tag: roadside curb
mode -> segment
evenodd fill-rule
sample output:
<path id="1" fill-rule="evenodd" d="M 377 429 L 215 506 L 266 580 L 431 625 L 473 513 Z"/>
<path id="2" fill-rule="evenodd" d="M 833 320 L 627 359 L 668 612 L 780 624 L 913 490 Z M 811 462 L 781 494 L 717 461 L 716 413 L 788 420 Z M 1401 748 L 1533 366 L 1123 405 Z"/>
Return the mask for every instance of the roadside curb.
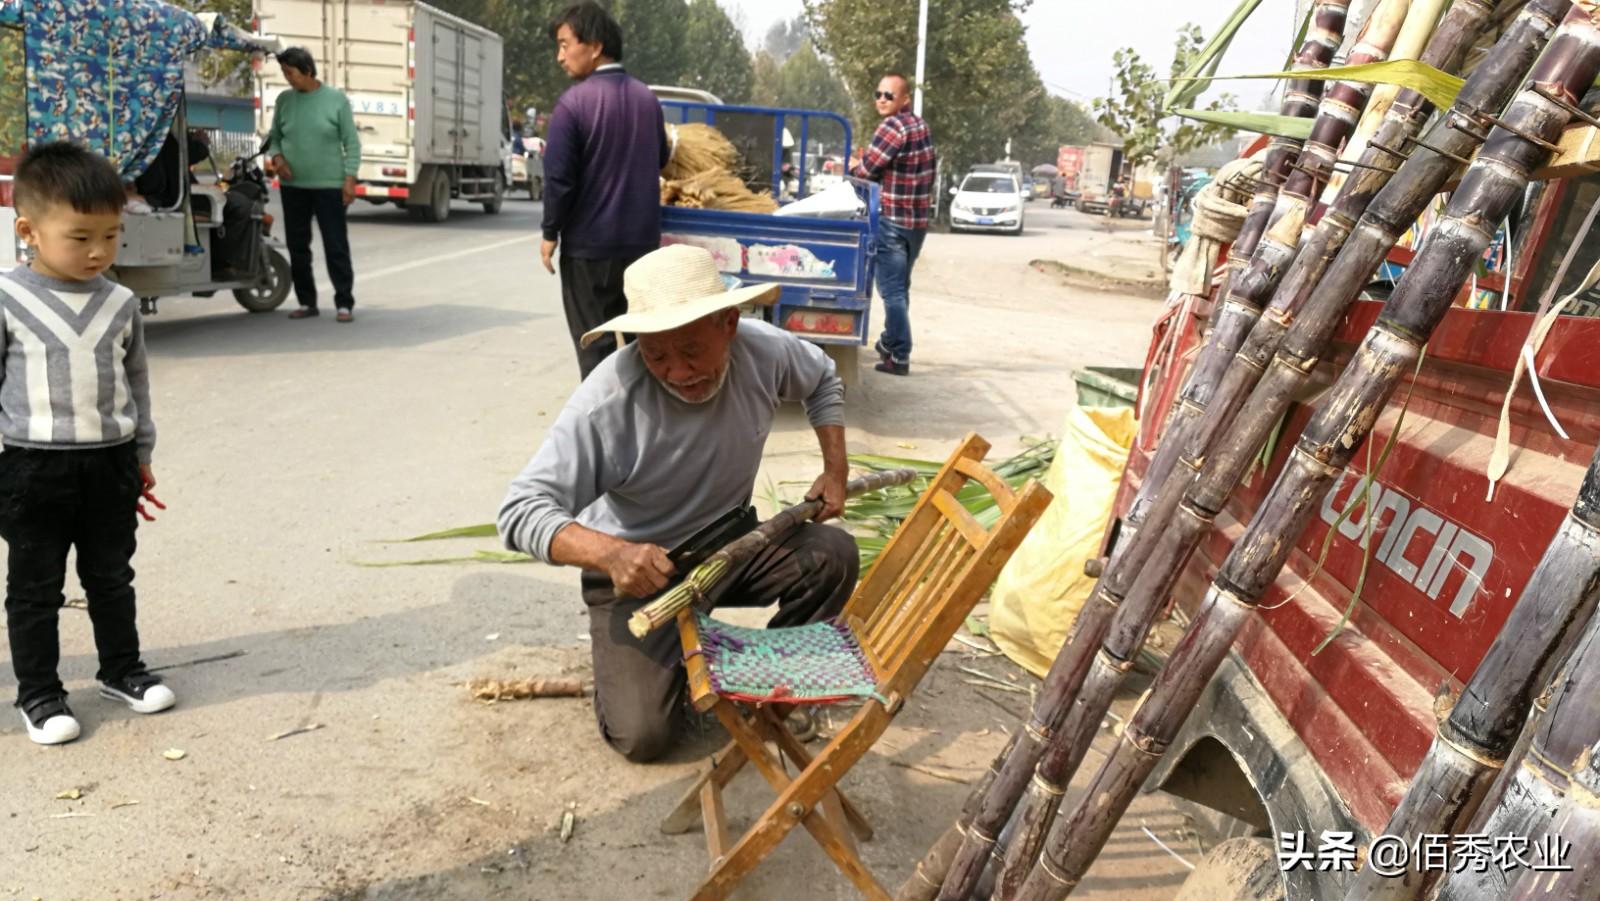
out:
<path id="1" fill-rule="evenodd" d="M 1167 296 L 1167 284 L 1159 279 L 1120 276 L 1051 259 L 1036 259 L 1029 262 L 1029 267 L 1042 273 L 1051 273 L 1057 275 L 1070 284 L 1102 290 L 1123 290 L 1158 299 Z"/>

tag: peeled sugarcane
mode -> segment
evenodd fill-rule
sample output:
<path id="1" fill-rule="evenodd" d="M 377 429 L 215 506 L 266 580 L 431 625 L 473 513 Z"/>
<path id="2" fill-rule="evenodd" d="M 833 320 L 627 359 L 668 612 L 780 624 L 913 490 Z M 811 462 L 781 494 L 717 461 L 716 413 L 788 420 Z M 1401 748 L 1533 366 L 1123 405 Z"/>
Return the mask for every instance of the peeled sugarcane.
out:
<path id="1" fill-rule="evenodd" d="M 1047 674 L 1024 731 L 1001 752 L 999 775 L 973 792 L 960 817 L 921 859 L 913 875 L 897 889 L 896 901 L 930 901 L 935 895 L 934 888 L 950 876 L 953 861 L 948 852 L 960 836 L 960 857 L 971 871 L 957 878 L 969 885 L 982 870 L 996 835 L 971 831 L 971 819 L 964 811 L 974 808 L 973 799 L 993 794 L 1004 811 L 993 828 L 1001 826 L 1020 795 L 1046 743 L 1067 710 L 1067 700 L 1082 680 L 1083 673 L 1063 667 L 1075 659 L 1063 650 Z M 1248 258 L 1266 225 L 1278 188 L 1287 176 L 1302 142 L 1275 137 L 1269 145 L 1263 176 L 1239 236 L 1233 241 L 1232 255 Z M 1311 26 L 1292 66 L 1296 70 L 1326 68 L 1342 40 L 1349 0 L 1318 0 L 1311 13 Z M 1138 565 L 1114 557 L 1096 592 L 1080 612 L 1068 640 L 1068 649 L 1076 643 L 1092 648 L 1100 642 L 1116 603 L 1100 596 L 1103 591 L 1125 591 Z M 1291 80 L 1280 111 L 1285 115 L 1309 118 L 1316 113 L 1322 82 L 1306 79 Z M 1136 532 L 1139 522 L 1131 517 L 1124 526 L 1125 536 Z"/>
<path id="2" fill-rule="evenodd" d="M 1230 370 L 1186 443 L 1178 439 L 1185 465 L 1159 495 L 1143 532 L 1131 540 L 1147 549 L 1126 554 L 1143 562 L 1139 577 L 1120 601 L 1103 646 L 1086 666 L 1086 681 L 1037 769 L 1005 853 L 1001 894 L 1016 890 L 1032 868 L 1058 804 L 1153 621 L 1189 558 L 1292 398 L 1296 385 L 1253 397 L 1248 428 L 1235 430 L 1228 450 L 1208 459 L 1205 446 L 1228 425 L 1265 367 L 1312 288 L 1321 291 L 1313 303 L 1315 314 L 1296 327 L 1296 355 L 1276 366 L 1287 377 L 1304 381 L 1348 306 L 1405 226 L 1391 226 L 1412 221 L 1457 165 L 1450 157 L 1431 154 L 1409 160 L 1382 195 L 1366 234 L 1389 235 L 1383 240 L 1355 244 L 1331 279 L 1322 279 L 1331 259 L 1390 175 L 1381 169 L 1363 168 L 1347 182 L 1334 208 L 1326 213 L 1274 300 L 1272 312 L 1257 324 L 1240 358 Z M 1539 0 L 1464 86 L 1454 111 L 1468 122 L 1502 107 L 1541 48 L 1568 3 Z M 1455 68 L 1487 23 L 1490 7 L 1471 0 L 1454 4 L 1423 58 L 1442 67 Z M 1409 90 L 1393 107 L 1380 141 L 1362 154 L 1369 165 L 1420 128 L 1430 109 L 1425 99 Z M 1477 141 L 1461 131 L 1456 155 L 1470 154 Z M 1184 490 L 1204 463 L 1205 490 Z"/>
<path id="3" fill-rule="evenodd" d="M 1462 832 L 1515 745 L 1539 692 L 1550 682 L 1554 669 L 1592 620 L 1600 589 L 1600 453 L 1598 449 L 1582 481 L 1572 510 L 1554 536 L 1491 647 L 1467 683 L 1383 832 L 1390 835 L 1452 834 Z M 1351 887 L 1346 899 L 1395 899 L 1423 897 L 1438 873 L 1416 867 L 1401 875 L 1381 875 L 1370 867 L 1363 869 Z"/>
<path id="4" fill-rule="evenodd" d="M 1571 853 L 1566 861 L 1572 868 L 1570 872 L 1541 872 L 1523 870 L 1510 895 L 1511 901 L 1549 901 L 1556 898 L 1578 901 L 1600 897 L 1600 742 L 1586 751 L 1580 761 L 1581 769 L 1574 777 L 1568 796 L 1555 820 L 1551 834 L 1571 843 Z"/>
<path id="5" fill-rule="evenodd" d="M 727 572 L 748 561 L 763 549 L 780 540 L 790 531 L 813 518 L 822 510 L 823 500 L 818 498 L 786 508 L 748 533 L 724 546 L 691 571 L 680 583 L 640 608 L 629 619 L 629 630 L 635 637 L 642 638 L 663 625 L 674 622 L 678 613 L 703 599 Z M 845 489 L 846 497 L 912 482 L 918 474 L 912 469 L 895 469 L 868 474 L 849 481 Z"/>
<path id="6" fill-rule="evenodd" d="M 1445 214 L 1409 268 L 1372 329 L 1297 442 L 1282 473 L 1226 560 L 1192 623 L 1072 814 L 1054 823 L 1039 861 L 1016 894 L 999 896 L 1034 901 L 1063 898 L 1078 884 L 1135 794 L 1171 744 L 1240 630 L 1280 571 L 1323 496 L 1368 436 L 1382 411 L 1490 241 L 1492 227 L 1506 215 L 1570 118 L 1568 110 L 1529 88 L 1518 95 L 1454 193 Z M 1586 89 L 1600 70 L 1600 31 L 1588 20 L 1567 23 L 1533 71 L 1533 84 L 1560 97 L 1572 97 Z"/>
<path id="7" fill-rule="evenodd" d="M 1510 788 L 1481 831 L 1494 835 L 1524 835 L 1531 844 L 1567 838 L 1554 828 L 1563 804 L 1577 799 L 1570 781 L 1591 762 L 1585 759 L 1592 745 L 1600 738 L 1600 619 L 1591 619 L 1583 636 L 1564 663 L 1561 674 L 1556 678 L 1546 712 L 1536 722 L 1527 752 L 1515 770 L 1502 776 L 1518 783 L 1518 788 Z M 1519 873 L 1492 866 L 1484 873 L 1454 873 L 1441 887 L 1439 899 L 1505 898 L 1514 884 L 1523 897 L 1591 899 L 1594 895 L 1575 895 L 1564 892 L 1530 895 L 1530 878 L 1552 874 Z"/>

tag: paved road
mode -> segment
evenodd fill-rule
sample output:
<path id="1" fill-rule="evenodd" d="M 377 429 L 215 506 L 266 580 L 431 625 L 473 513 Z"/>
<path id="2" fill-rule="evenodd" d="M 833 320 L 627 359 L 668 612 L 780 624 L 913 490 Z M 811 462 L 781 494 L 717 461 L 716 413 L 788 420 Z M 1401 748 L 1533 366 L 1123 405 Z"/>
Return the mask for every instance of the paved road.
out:
<path id="1" fill-rule="evenodd" d="M 394 548 L 374 541 L 490 519 L 508 479 L 532 451 L 577 379 L 554 278 L 537 268 L 535 204 L 511 200 L 496 218 L 459 203 L 448 223 L 422 226 L 392 208 L 356 207 L 351 227 L 358 271 L 358 322 L 245 314 L 227 298 L 166 300 L 148 325 L 160 441 L 154 466 L 170 511 L 140 532 L 140 624 L 149 663 L 167 669 L 181 706 L 162 716 L 141 719 L 92 696 L 93 648 L 83 612 L 63 612 L 63 674 L 86 730 L 77 744 L 46 750 L 28 744 L 17 721 L 0 717 L 0 898 L 593 898 L 680 896 L 704 864 L 698 837 L 663 838 L 654 827 L 707 747 L 691 748 L 665 766 L 629 767 L 602 747 L 584 701 L 550 700 L 485 707 L 468 702 L 460 683 L 472 677 L 584 673 L 588 658 L 574 572 L 527 566 L 363 568 L 358 562 L 470 553 L 485 541 Z M 939 458 L 969 428 L 1014 448 L 1023 436 L 1057 432 L 1070 397 L 1073 365 L 1139 362 L 1157 304 L 1143 299 L 1068 291 L 1026 262 L 1062 253 L 1076 213 L 1044 212 L 1024 238 L 933 235 L 917 272 L 915 374 L 906 380 L 866 372 L 850 395 L 851 449 Z M 868 864 L 895 883 L 958 805 L 964 789 L 927 771 L 970 779 L 988 762 L 1026 702 L 977 691 L 944 666 L 912 703 L 879 750 L 852 778 L 862 804 L 879 819 L 881 839 L 865 847 Z M 1141 800 L 1085 897 L 1167 898 L 1184 870 L 1141 835 L 1141 822 L 1174 843 L 1183 819 L 1160 799 Z M 854 897 L 815 850 L 793 841 L 762 871 L 748 897 L 787 898 L 803 883 L 819 898 Z M 789 411 L 775 429 L 759 494 L 785 479 L 809 480 L 819 462 L 803 416 Z M 578 836 L 563 846 L 548 831 L 568 803 L 578 804 Z M 764 800 L 752 782 L 730 799 L 746 811 Z M 4 662 L 0 695 L 14 690 Z M 77 787 L 78 802 L 53 797 Z"/>

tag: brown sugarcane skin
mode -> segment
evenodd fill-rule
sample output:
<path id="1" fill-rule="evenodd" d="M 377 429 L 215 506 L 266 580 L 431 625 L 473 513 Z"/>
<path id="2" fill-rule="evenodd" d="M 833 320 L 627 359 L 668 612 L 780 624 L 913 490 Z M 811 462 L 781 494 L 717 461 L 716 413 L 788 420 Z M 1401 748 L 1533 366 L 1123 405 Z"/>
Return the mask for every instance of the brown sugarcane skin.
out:
<path id="1" fill-rule="evenodd" d="M 1497 127 L 1451 201 L 1446 214 L 1404 277 L 1363 345 L 1293 449 L 1288 463 L 1244 535 L 1228 557 L 1195 620 L 1141 704 L 1123 737 L 1070 817 L 1056 823 L 1040 861 L 1019 893 L 1030 900 L 1062 898 L 1081 878 L 1134 793 L 1162 755 L 1265 590 L 1273 582 L 1320 499 L 1369 434 L 1381 408 L 1402 379 L 1490 238 L 1488 223 L 1499 222 L 1525 186 L 1535 166 L 1549 156 L 1541 147 Z M 1556 82 L 1567 95 L 1591 83 L 1600 66 L 1600 43 L 1592 26 L 1566 29 L 1540 65 L 1535 82 Z M 1569 118 L 1563 109 L 1526 90 L 1511 106 L 1505 119 L 1520 130 L 1552 143 Z"/>
<path id="2" fill-rule="evenodd" d="M 1554 822 L 1552 833 L 1572 842 L 1571 852 L 1566 862 L 1572 866 L 1572 872 L 1543 874 L 1526 871 L 1520 874 L 1509 897 L 1514 901 L 1557 898 L 1588 899 L 1600 897 L 1600 743 L 1587 750 L 1587 765 L 1575 776 L 1567 799 Z"/>
<path id="3" fill-rule="evenodd" d="M 1202 475 L 1181 501 L 1174 490 L 1157 495 L 1141 543 L 1147 546 L 1139 573 L 1107 630 L 1106 651 L 1118 660 L 1131 660 L 1143 642 L 1152 621 L 1214 520 L 1315 362 L 1275 365 L 1264 379 L 1213 456 L 1206 460 Z M 1376 255 L 1361 260 L 1369 273 L 1399 234 L 1397 229 L 1384 241 L 1389 232 L 1377 232 Z M 1114 687 L 1097 698 L 1080 691 L 1079 702 L 1101 715 L 1114 693 Z M 1422 186 L 1440 186 L 1451 170 L 1438 164 L 1421 163 L 1428 169 Z M 1325 346 L 1349 299 L 1339 305 L 1339 318 L 1327 317 L 1327 330 L 1310 338 L 1318 347 Z M 1258 324 L 1270 343 L 1283 327 L 1281 321 L 1267 318 Z M 1529 25 L 1525 36 L 1507 35 L 1514 41 L 1542 44 L 1538 25 Z M 1247 365 L 1234 367 L 1241 390 L 1253 375 Z M 1410 202 L 1413 218 L 1434 191 L 1428 191 Z M 1513 52 L 1509 50 L 1501 55 L 1532 61 L 1532 52 Z M 1501 103 L 1510 94 L 1516 80 L 1506 79 L 1510 86 L 1498 92 Z M 1192 453 L 1183 461 L 1192 467 L 1199 464 L 1198 454 Z M 1536 11 L 1528 18 L 1553 25 Z M 1401 192 L 1394 197 L 1416 198 L 1419 194 Z M 1480 92 L 1479 96 L 1494 100 L 1494 92 Z M 1347 182 L 1346 189 L 1352 193 L 1360 189 Z M 1212 401 L 1227 403 L 1228 393 Z M 1296 327 L 1304 332 L 1307 322 Z"/>
<path id="4" fill-rule="evenodd" d="M 946 829 L 918 863 L 912 874 L 896 891 L 893 901 L 932 901 L 937 895 L 943 879 L 978 806 L 986 795 L 988 788 L 997 777 L 1001 765 L 1013 753 L 1024 733 L 1018 732 L 1013 734 L 1006 745 L 993 761 L 965 800 L 958 821 Z"/>

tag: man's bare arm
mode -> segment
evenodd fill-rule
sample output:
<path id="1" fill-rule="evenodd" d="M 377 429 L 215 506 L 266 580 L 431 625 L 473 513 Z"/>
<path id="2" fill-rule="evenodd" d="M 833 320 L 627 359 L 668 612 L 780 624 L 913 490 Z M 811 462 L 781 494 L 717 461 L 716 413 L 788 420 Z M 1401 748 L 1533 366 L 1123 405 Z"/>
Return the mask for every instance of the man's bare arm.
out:
<path id="1" fill-rule="evenodd" d="M 555 533 L 550 546 L 550 559 L 556 564 L 577 566 L 583 569 L 608 574 L 619 595 L 626 597 L 647 597 L 665 588 L 675 571 L 665 549 L 655 545 L 634 543 L 584 527 L 572 522 Z"/>
<path id="2" fill-rule="evenodd" d="M 806 496 L 808 500 L 820 497 L 824 500 L 824 509 L 814 518 L 818 523 L 839 516 L 843 511 L 845 499 L 845 486 L 848 479 L 848 461 L 844 427 L 839 425 L 823 425 L 815 428 L 824 461 L 824 472 L 817 479 Z"/>

